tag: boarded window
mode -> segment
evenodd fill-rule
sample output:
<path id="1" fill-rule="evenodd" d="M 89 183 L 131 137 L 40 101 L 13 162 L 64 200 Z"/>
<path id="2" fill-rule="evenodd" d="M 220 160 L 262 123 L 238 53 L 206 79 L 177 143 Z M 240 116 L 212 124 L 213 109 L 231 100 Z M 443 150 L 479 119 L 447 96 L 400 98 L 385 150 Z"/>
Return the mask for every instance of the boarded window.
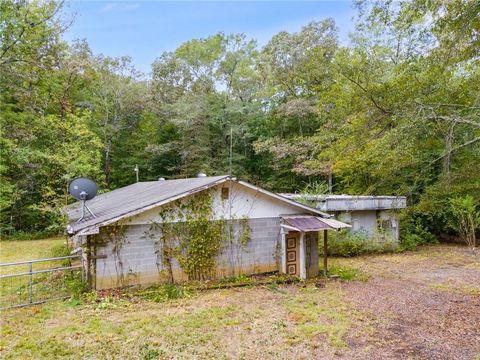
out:
<path id="1" fill-rule="evenodd" d="M 225 187 L 223 187 L 222 190 L 222 200 L 228 200 L 229 198 L 229 188 Z"/>
<path id="2" fill-rule="evenodd" d="M 388 230 L 392 228 L 392 221 L 389 219 L 385 219 L 387 220 L 382 220 L 381 225 L 381 226 L 384 230 Z"/>

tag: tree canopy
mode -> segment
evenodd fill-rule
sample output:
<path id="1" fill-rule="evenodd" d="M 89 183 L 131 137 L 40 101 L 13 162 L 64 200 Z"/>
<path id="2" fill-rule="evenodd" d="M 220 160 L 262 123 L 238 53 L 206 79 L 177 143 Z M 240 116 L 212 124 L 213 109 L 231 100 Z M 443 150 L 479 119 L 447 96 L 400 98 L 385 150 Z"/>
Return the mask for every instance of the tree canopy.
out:
<path id="1" fill-rule="evenodd" d="M 0 198 L 2 231 L 7 234 L 19 231 L 58 231 L 63 223 L 58 209 L 70 201 L 66 192 L 68 181 L 77 176 L 90 176 L 106 191 L 135 182 L 134 166 L 139 165 L 141 181 L 191 176 L 203 171 L 210 175 L 230 173 L 274 191 L 300 191 L 314 183 L 329 182 L 334 193 L 406 195 L 410 206 L 405 224 L 418 224 L 436 234 L 453 232 L 448 220 L 452 213 L 451 198 L 471 196 L 477 209 L 480 203 L 480 4 L 477 0 L 432 1 L 428 0 L 356 2 L 356 27 L 347 46 L 339 43 L 337 26 L 332 19 L 310 22 L 294 33 L 283 31 L 275 35 L 262 47 L 244 34 L 214 34 L 206 38 L 188 40 L 173 51 L 160 54 L 152 65 L 151 78 L 139 72 L 128 56 L 115 58 L 93 53 L 86 42 L 67 43 L 61 36 L 70 23 L 61 13 L 62 3 L 51 1 L 0 1 L 0 111 L 1 131 Z"/>

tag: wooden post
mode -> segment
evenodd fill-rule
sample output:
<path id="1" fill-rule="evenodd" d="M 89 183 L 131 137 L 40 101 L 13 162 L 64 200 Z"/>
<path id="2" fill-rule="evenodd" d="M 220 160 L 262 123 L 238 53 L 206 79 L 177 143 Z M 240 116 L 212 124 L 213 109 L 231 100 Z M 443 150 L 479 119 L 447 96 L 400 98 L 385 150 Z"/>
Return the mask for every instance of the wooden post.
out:
<path id="1" fill-rule="evenodd" d="M 286 231 L 282 226 L 281 231 L 281 237 L 280 242 L 281 240 L 280 253 L 281 251 L 280 258 L 281 264 L 280 268 L 280 272 L 286 274 L 287 272 L 287 267 L 286 248 Z"/>
<path id="2" fill-rule="evenodd" d="M 327 234 L 327 230 L 324 230 L 324 234 L 323 238 L 324 242 L 324 247 L 323 251 L 324 255 L 324 268 L 323 272 L 325 277 L 327 276 L 328 268 L 328 264 L 327 260 L 328 256 L 328 246 L 327 242 L 328 238 Z"/>
<path id="3" fill-rule="evenodd" d="M 299 246 L 299 268 L 300 266 L 299 272 L 299 276 L 302 280 L 307 278 L 306 269 L 306 249 L 305 232 L 301 231 L 303 232 L 300 232 L 300 236 L 299 241 L 300 241 Z"/>

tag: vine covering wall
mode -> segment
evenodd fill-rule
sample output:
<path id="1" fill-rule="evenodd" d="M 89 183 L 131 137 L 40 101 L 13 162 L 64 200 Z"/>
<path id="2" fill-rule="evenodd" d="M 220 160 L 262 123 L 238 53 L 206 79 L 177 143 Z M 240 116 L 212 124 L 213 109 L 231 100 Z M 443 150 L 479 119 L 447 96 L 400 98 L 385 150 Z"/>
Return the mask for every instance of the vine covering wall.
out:
<path id="1" fill-rule="evenodd" d="M 231 245 L 232 241 L 245 245 L 249 242 L 251 233 L 248 223 L 248 218 L 240 219 L 242 231 L 235 233 L 233 229 L 232 222 L 226 219 L 220 220 L 215 219 L 212 191 L 204 191 L 193 195 L 184 200 L 178 200 L 163 207 L 159 213 L 160 221 L 152 223 L 147 235 L 154 243 L 158 269 L 167 281 L 174 282 L 173 257 L 177 260 L 181 268 L 190 280 L 204 280 L 215 276 L 217 265 L 217 259 L 223 247 Z"/>

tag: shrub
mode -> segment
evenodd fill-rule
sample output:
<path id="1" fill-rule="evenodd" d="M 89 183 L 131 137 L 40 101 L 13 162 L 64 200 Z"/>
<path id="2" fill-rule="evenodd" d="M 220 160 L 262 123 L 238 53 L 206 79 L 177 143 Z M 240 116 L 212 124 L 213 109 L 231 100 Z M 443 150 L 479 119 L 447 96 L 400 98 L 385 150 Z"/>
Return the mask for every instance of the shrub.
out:
<path id="1" fill-rule="evenodd" d="M 405 230 L 405 234 L 401 236 L 400 241 L 400 251 L 406 251 L 408 250 L 413 251 L 417 249 L 417 247 L 421 245 L 439 243 L 435 236 L 426 229 L 418 222 L 413 222 L 415 223 L 407 225 Z"/>
<path id="2" fill-rule="evenodd" d="M 34 240 L 44 239 L 53 236 L 57 236 L 60 232 L 52 231 L 46 231 L 48 230 L 43 231 L 33 232 L 19 231 L 15 231 L 7 234 L 7 232 L 4 228 L 1 234 L 1 240 L 10 241 Z"/>
<path id="3" fill-rule="evenodd" d="M 380 253 L 387 252 L 392 252 L 396 250 L 398 246 L 396 242 L 389 240 L 381 240 L 374 238 L 369 238 L 367 232 L 358 232 L 352 233 L 346 229 L 332 235 L 328 242 L 328 255 L 332 255 L 348 257 L 356 256 L 364 254 Z"/>
<path id="4" fill-rule="evenodd" d="M 480 212 L 477 208 L 474 198 L 471 196 L 466 196 L 464 197 L 459 197 L 450 199 L 450 206 L 452 214 L 450 221 L 450 225 L 460 236 L 465 243 L 474 250 L 476 245 L 476 231 L 480 226 Z"/>
<path id="5" fill-rule="evenodd" d="M 82 276 L 81 272 L 78 271 L 70 274 L 67 274 L 64 279 L 66 288 L 68 291 L 68 293 L 72 295 L 72 299 L 79 299 L 81 295 L 87 292 L 88 292 L 88 284 L 84 281 L 82 281 Z"/>
<path id="6" fill-rule="evenodd" d="M 402 238 L 400 244 L 400 250 L 403 251 L 415 251 L 420 243 L 422 242 L 422 240 L 420 236 L 416 234 L 408 234 L 403 237 Z"/>

